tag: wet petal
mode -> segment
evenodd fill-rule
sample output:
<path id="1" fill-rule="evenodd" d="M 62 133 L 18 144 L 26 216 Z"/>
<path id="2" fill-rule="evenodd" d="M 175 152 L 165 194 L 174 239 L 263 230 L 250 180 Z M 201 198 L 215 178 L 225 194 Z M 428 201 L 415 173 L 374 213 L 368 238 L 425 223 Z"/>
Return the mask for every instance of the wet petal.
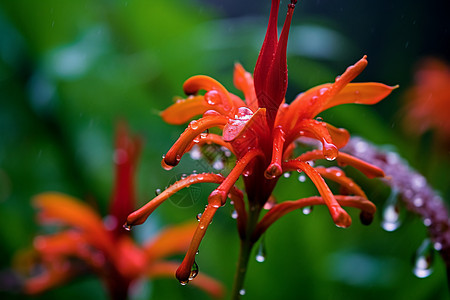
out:
<path id="1" fill-rule="evenodd" d="M 237 63 L 235 64 L 233 80 L 236 87 L 244 93 L 245 100 L 247 105 L 252 111 L 257 111 L 258 107 L 255 91 L 254 87 L 253 76 L 243 68 L 241 64 Z"/>
<path id="2" fill-rule="evenodd" d="M 337 95 L 329 99 L 323 106 L 321 110 L 322 111 L 327 109 L 338 105 L 351 103 L 360 104 L 372 105 L 377 103 L 389 95 L 394 89 L 398 88 L 398 86 L 389 86 L 379 83 L 370 82 L 368 83 L 350 83 L 345 86 Z"/>
<path id="3" fill-rule="evenodd" d="M 162 161 L 162 164 L 165 169 L 169 169 L 172 167 L 177 165 L 189 146 L 197 136 L 201 134 L 204 131 L 210 128 L 220 126 L 224 126 L 228 122 L 228 118 L 224 116 L 208 116 L 200 119 L 192 121 L 186 129 L 180 136 L 164 157 Z"/>
<path id="4" fill-rule="evenodd" d="M 204 173 L 202 174 L 193 174 L 187 177 L 176 182 L 169 187 L 142 207 L 129 215 L 125 226 L 133 226 L 137 225 L 142 224 L 155 209 L 165 201 L 172 195 L 178 191 L 190 185 L 197 183 L 205 182 L 214 183 L 222 183 L 225 178 L 221 175 L 209 173 Z"/>
<path id="5" fill-rule="evenodd" d="M 216 298 L 221 298 L 225 295 L 225 290 L 222 284 L 216 280 L 204 274 L 200 273 L 195 279 L 190 282 L 190 284 L 194 285 L 208 293 L 211 297 Z M 178 267 L 178 263 L 174 262 L 166 261 L 159 261 L 154 263 L 149 266 L 146 272 L 147 276 L 152 279 L 161 278 L 172 278 L 175 272 Z"/>
<path id="6" fill-rule="evenodd" d="M 252 240 L 256 240 L 277 220 L 286 214 L 294 210 L 315 205 L 325 205 L 326 201 L 321 197 L 315 196 L 313 197 L 305 198 L 293 201 L 285 201 L 276 205 L 271 209 L 267 213 L 260 221 L 257 226 L 254 232 Z M 373 215 L 375 213 L 376 209 L 375 205 L 364 197 L 356 196 L 348 196 L 336 195 L 335 197 L 338 203 L 343 206 L 350 207 L 354 207 L 359 209 L 363 212 L 367 214 Z"/>
<path id="7" fill-rule="evenodd" d="M 204 96 L 193 96 L 185 99 L 179 100 L 175 103 L 166 109 L 160 114 L 163 120 L 169 124 L 180 125 L 185 123 L 195 117 L 202 114 L 212 108 L 207 103 L 204 98 Z"/>
<path id="8" fill-rule="evenodd" d="M 224 141 L 230 142 L 238 138 L 248 129 L 255 123 L 260 123 L 265 121 L 265 115 L 266 109 L 258 109 L 253 115 L 249 115 L 249 117 L 245 119 L 230 119 L 228 123 L 225 126 L 223 130 L 223 137 Z"/>

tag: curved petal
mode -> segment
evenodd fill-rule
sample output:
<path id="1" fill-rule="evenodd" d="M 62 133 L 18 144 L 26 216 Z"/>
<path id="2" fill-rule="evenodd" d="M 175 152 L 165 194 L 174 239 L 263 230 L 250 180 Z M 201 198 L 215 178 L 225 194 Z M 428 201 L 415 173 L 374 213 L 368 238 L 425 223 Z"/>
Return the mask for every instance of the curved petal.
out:
<path id="1" fill-rule="evenodd" d="M 194 285 L 208 293 L 208 294 L 214 298 L 224 298 L 225 290 L 222 284 L 216 280 L 206 275 L 202 274 L 198 274 L 195 279 L 190 282 L 190 284 Z M 152 279 L 161 278 L 171 278 L 178 267 L 178 263 L 174 262 L 166 261 L 159 261 L 154 263 L 149 266 L 146 272 L 147 276 Z"/>
<path id="2" fill-rule="evenodd" d="M 38 217 L 40 222 L 47 222 L 56 221 L 83 230 L 91 242 L 101 249 L 106 251 L 111 248 L 112 243 L 100 217 L 92 208 L 73 197 L 64 194 L 53 192 L 46 192 L 38 195 L 34 197 L 33 202 L 40 210 Z"/>
<path id="3" fill-rule="evenodd" d="M 228 121 L 228 117 L 222 116 L 207 116 L 202 118 L 198 120 L 193 120 L 186 129 L 180 136 L 164 157 L 161 163 L 164 168 L 168 170 L 177 165 L 189 146 L 198 135 L 199 135 L 204 131 L 210 128 L 227 124 Z"/>
<path id="4" fill-rule="evenodd" d="M 200 95 L 198 96 L 192 96 L 185 99 L 178 100 L 172 105 L 160 113 L 160 115 L 164 121 L 170 124 L 179 125 L 183 124 L 190 120 L 194 117 L 202 114 L 212 108 L 207 103 L 204 98 L 205 97 Z"/>
<path id="5" fill-rule="evenodd" d="M 328 100 L 323 106 L 319 112 L 323 111 L 327 109 L 338 105 L 351 103 L 360 104 L 372 105 L 377 103 L 389 95 L 394 89 L 398 88 L 398 85 L 392 87 L 384 84 L 372 82 L 366 83 L 350 83 L 345 86 L 338 94 Z"/>
<path id="6" fill-rule="evenodd" d="M 228 92 L 224 86 L 216 80 L 208 76 L 202 75 L 198 75 L 192 77 L 185 81 L 183 88 L 184 92 L 188 95 L 196 95 L 201 89 L 208 92 L 203 96 L 208 104 L 212 105 L 216 105 L 223 108 L 224 111 L 231 112 L 234 107 L 232 99 L 230 97 Z"/>
<path id="7" fill-rule="evenodd" d="M 146 255 L 149 262 L 158 259 L 180 253 L 184 252 L 188 249 L 189 245 L 194 233 L 197 226 L 197 222 L 194 223 L 190 222 L 178 226 L 174 226 L 167 228 L 162 231 L 154 238 L 150 241 L 143 245 L 143 249 Z"/>
<path id="8" fill-rule="evenodd" d="M 200 174 L 193 174 L 187 177 L 176 182 L 169 187 L 142 207 L 129 215 L 127 219 L 127 222 L 124 226 L 131 229 L 131 226 L 142 224 L 155 209 L 165 201 L 172 195 L 178 191 L 188 186 L 193 184 L 202 182 L 217 183 L 221 183 L 224 181 L 224 177 L 222 175 L 209 173 L 204 173 Z"/>
<path id="9" fill-rule="evenodd" d="M 247 105 L 252 111 L 256 111 L 258 108 L 258 106 L 254 86 L 253 78 L 251 74 L 244 69 L 241 64 L 237 63 L 235 64 L 233 80 L 236 87 L 244 93 L 245 100 Z"/>
<path id="10" fill-rule="evenodd" d="M 252 238 L 252 240 L 256 240 L 277 220 L 286 214 L 294 210 L 315 205 L 325 205 L 326 201 L 321 197 L 317 196 L 312 196 L 314 197 L 305 198 L 293 201 L 286 201 L 276 205 L 271 209 L 267 213 L 260 221 L 254 231 Z M 354 207 L 362 210 L 362 214 L 374 216 L 373 215 L 376 211 L 375 205 L 364 197 L 358 196 L 348 196 L 336 195 L 335 198 L 341 206 Z"/>

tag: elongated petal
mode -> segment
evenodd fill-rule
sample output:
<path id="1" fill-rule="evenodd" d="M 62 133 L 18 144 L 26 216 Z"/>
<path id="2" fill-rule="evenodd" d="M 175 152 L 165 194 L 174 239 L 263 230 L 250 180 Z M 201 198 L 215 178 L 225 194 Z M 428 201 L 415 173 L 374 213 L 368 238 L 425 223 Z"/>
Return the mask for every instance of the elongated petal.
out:
<path id="1" fill-rule="evenodd" d="M 260 221 L 257 226 L 254 232 L 252 240 L 256 240 L 277 220 L 286 214 L 294 210 L 299 209 L 305 207 L 316 205 L 325 205 L 326 201 L 321 197 L 315 196 L 313 197 L 305 198 L 293 201 L 286 201 L 276 205 L 271 209 L 267 213 Z M 372 215 L 375 213 L 376 209 L 375 205 L 364 197 L 358 196 L 348 196 L 336 195 L 335 197 L 339 204 L 343 206 L 359 208 L 361 210 L 365 213 Z"/>
<path id="2" fill-rule="evenodd" d="M 350 138 L 350 136 L 349 132 L 345 129 L 341 128 L 337 128 L 333 126 L 326 122 L 326 126 L 334 145 L 339 149 L 345 146 L 348 142 Z"/>
<path id="3" fill-rule="evenodd" d="M 162 231 L 154 238 L 143 246 L 143 248 L 146 254 L 148 261 L 153 261 L 164 257 L 168 257 L 172 255 L 184 252 L 188 249 L 191 240 L 193 236 L 195 230 L 197 226 L 197 222 L 194 223 L 191 222 L 180 225 L 167 228 Z"/>
<path id="4" fill-rule="evenodd" d="M 324 157 L 328 160 L 333 160 L 337 157 L 338 153 L 338 147 L 334 144 L 331 136 L 328 130 L 327 124 L 324 122 L 320 122 L 316 120 L 312 119 L 305 119 L 298 123 L 296 130 L 298 130 L 299 134 L 309 137 L 315 138 L 322 143 L 323 153 Z"/>
<path id="5" fill-rule="evenodd" d="M 142 140 L 140 137 L 131 135 L 125 123 L 121 122 L 117 125 L 114 157 L 115 169 L 115 179 L 113 195 L 109 210 L 109 214 L 114 220 L 116 225 L 112 228 L 114 237 L 117 237 L 127 233 L 123 230 L 122 225 L 126 220 L 129 213 L 131 213 L 135 206 L 135 194 L 134 175 L 138 160 L 142 147 Z"/>
<path id="6" fill-rule="evenodd" d="M 163 111 L 160 115 L 164 121 L 170 124 L 179 125 L 183 124 L 195 117 L 202 114 L 212 108 L 207 103 L 203 96 L 192 96 L 185 99 L 179 100 L 175 103 Z"/>
<path id="7" fill-rule="evenodd" d="M 64 194 L 53 192 L 49 192 L 40 194 L 34 197 L 33 202 L 40 210 L 38 217 L 41 222 L 56 221 L 83 230 L 93 244 L 106 251 L 111 248 L 111 241 L 109 238 L 109 234 L 105 229 L 101 218 L 92 208 L 73 197 Z"/>
<path id="8" fill-rule="evenodd" d="M 273 132 L 273 146 L 271 163 L 265 172 L 265 176 L 268 180 L 279 176 L 283 173 L 282 168 L 282 159 L 284 147 L 285 138 L 285 134 L 281 126 L 277 126 Z"/>
<path id="9" fill-rule="evenodd" d="M 338 94 L 328 100 L 323 106 L 321 110 L 322 111 L 327 109 L 338 105 L 351 103 L 360 104 L 372 105 L 377 103 L 389 95 L 392 91 L 398 87 L 398 86 L 391 87 L 380 83 L 369 82 L 367 83 L 350 83 L 345 86 Z"/>
<path id="10" fill-rule="evenodd" d="M 339 151 L 337 158 L 338 164 L 343 165 L 349 165 L 357 169 L 363 173 L 363 174 L 369 178 L 384 177 L 384 172 L 379 168 L 373 165 L 355 157 L 345 153 Z M 296 160 L 307 161 L 312 161 L 320 159 L 325 159 L 325 158 L 321 150 L 314 150 L 305 153 L 296 158 Z"/>
<path id="11" fill-rule="evenodd" d="M 361 188 L 350 178 L 346 176 L 344 172 L 340 169 L 335 167 L 328 168 L 322 167 L 316 167 L 315 170 L 323 177 L 331 180 L 339 184 L 347 191 L 351 194 L 367 198 L 365 194 Z"/>
<path id="12" fill-rule="evenodd" d="M 202 75 L 198 75 L 192 77 L 185 81 L 183 88 L 184 92 L 188 95 L 196 95 L 201 89 L 208 92 L 204 95 L 206 102 L 213 106 L 216 105 L 223 108 L 224 111 L 231 112 L 234 107 L 232 99 L 230 97 L 228 92 L 224 86 L 220 83 L 214 79 L 208 76 Z"/>
<path id="13" fill-rule="evenodd" d="M 165 201 L 172 195 L 178 191 L 190 185 L 203 182 L 210 183 L 222 183 L 225 178 L 221 175 L 209 173 L 204 173 L 202 174 L 193 174 L 187 177 L 176 182 L 169 187 L 156 197 L 154 198 L 145 205 L 136 211 L 130 214 L 127 219 L 127 223 L 123 226 L 129 227 L 137 225 L 142 224 L 155 209 Z"/>
<path id="14" fill-rule="evenodd" d="M 206 130 L 213 127 L 220 126 L 224 126 L 228 122 L 228 118 L 224 116 L 208 116 L 202 118 L 198 120 L 193 120 L 186 129 L 180 136 L 173 146 L 172 146 L 164 157 L 162 161 L 162 165 L 165 169 L 169 169 L 178 164 L 181 158 L 186 151 L 186 150 L 196 137 Z"/>
<path id="15" fill-rule="evenodd" d="M 290 161 L 283 164 L 290 168 L 295 167 L 305 172 L 305 173 L 312 181 L 318 190 L 328 208 L 331 215 L 335 224 L 341 227 L 347 227 L 351 225 L 351 219 L 345 210 L 342 209 L 342 208 L 336 200 L 333 194 L 323 179 L 317 171 L 307 163 L 300 161 Z"/>
<path id="16" fill-rule="evenodd" d="M 221 206 L 225 204 L 226 199 L 232 188 L 239 177 L 252 160 L 259 156 L 264 156 L 260 149 L 251 149 L 241 158 L 237 161 L 235 166 L 229 174 L 225 179 L 219 186 L 219 187 L 212 192 L 209 197 L 208 202 L 213 205 Z"/>
<path id="17" fill-rule="evenodd" d="M 233 80 L 236 87 L 244 93 L 245 100 L 247 105 L 252 111 L 257 111 L 258 107 L 255 91 L 253 78 L 251 74 L 244 69 L 241 64 L 237 63 L 235 64 Z"/>
<path id="18" fill-rule="evenodd" d="M 225 290 L 222 284 L 216 280 L 204 274 L 200 273 L 195 279 L 189 283 L 203 290 L 208 293 L 211 297 L 216 298 L 224 298 Z M 169 261 L 159 261 L 154 263 L 149 266 L 146 272 L 147 276 L 152 279 L 163 278 L 172 278 L 173 275 L 178 267 L 178 263 Z"/>
<path id="19" fill-rule="evenodd" d="M 178 268 L 176 272 L 176 276 L 179 281 L 183 284 L 187 284 L 191 280 L 197 275 L 197 271 L 192 269 L 195 262 L 195 256 L 197 253 L 200 244 L 205 234 L 207 229 L 211 222 L 213 217 L 220 206 L 215 203 L 209 203 L 206 207 L 200 219 L 197 227 L 187 252 L 181 264 Z"/>

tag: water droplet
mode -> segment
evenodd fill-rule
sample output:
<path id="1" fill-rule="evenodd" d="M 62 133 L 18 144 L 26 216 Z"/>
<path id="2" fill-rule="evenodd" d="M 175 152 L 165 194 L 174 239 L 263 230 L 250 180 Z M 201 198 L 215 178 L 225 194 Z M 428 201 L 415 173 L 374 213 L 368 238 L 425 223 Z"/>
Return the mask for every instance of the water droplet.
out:
<path id="1" fill-rule="evenodd" d="M 316 117 L 316 119 L 315 120 L 319 122 L 323 122 L 323 118 L 321 117 Z"/>
<path id="2" fill-rule="evenodd" d="M 425 239 L 416 252 L 414 257 L 413 274 L 419 278 L 425 278 L 429 276 L 432 272 L 432 266 L 434 259 L 434 250 L 431 246 L 431 243 L 429 239 Z"/>
<path id="3" fill-rule="evenodd" d="M 239 292 L 239 294 L 243 296 L 243 295 L 247 294 L 246 293 L 245 289 L 241 289 Z"/>
<path id="4" fill-rule="evenodd" d="M 284 178 L 289 178 L 291 174 L 292 173 L 286 172 L 283 174 Z"/>
<path id="5" fill-rule="evenodd" d="M 387 201 L 382 213 L 382 220 L 381 225 L 384 230 L 391 232 L 391 231 L 395 231 L 401 224 L 399 209 L 397 202 L 397 199 L 398 193 L 396 190 L 392 190 L 392 191 Z"/>
<path id="6" fill-rule="evenodd" d="M 126 222 L 123 226 L 123 228 L 127 231 L 131 231 L 132 227 L 132 226 L 127 223 Z"/>
<path id="7" fill-rule="evenodd" d="M 205 92 L 204 98 L 209 105 L 214 105 L 218 104 L 222 102 L 221 99 L 219 92 L 215 90 L 211 90 L 206 93 Z"/>
<path id="8" fill-rule="evenodd" d="M 212 166 L 213 168 L 217 170 L 221 170 L 224 169 L 224 165 L 223 161 L 219 158 L 220 159 L 215 160 Z"/>
<path id="9" fill-rule="evenodd" d="M 198 122 L 196 120 L 192 120 L 189 125 L 190 125 L 190 127 L 194 130 L 198 129 Z"/>
<path id="10" fill-rule="evenodd" d="M 231 214 L 231 216 L 233 219 L 237 219 L 238 215 L 238 214 L 236 210 L 233 210 Z"/>
<path id="11" fill-rule="evenodd" d="M 302 212 L 304 215 L 308 215 L 311 214 L 312 210 L 313 210 L 313 206 L 307 206 L 302 208 Z"/>
<path id="12" fill-rule="evenodd" d="M 256 257 L 256 261 L 261 263 L 265 261 L 266 257 L 266 252 L 265 241 L 264 236 L 263 236 L 260 243 L 258 247 L 257 253 L 255 259 Z"/>
<path id="13" fill-rule="evenodd" d="M 336 159 L 338 155 L 338 150 L 336 146 L 334 144 L 323 141 L 323 152 L 324 156 L 328 161 L 332 161 Z"/>
<path id="14" fill-rule="evenodd" d="M 382 228 L 387 231 L 392 232 L 390 231 L 394 231 L 400 226 L 399 215 L 399 210 L 397 206 L 392 204 L 387 206 L 386 206 L 383 211 L 383 219 L 381 223 Z"/>
<path id="15" fill-rule="evenodd" d="M 198 145 L 194 145 L 191 150 L 190 152 L 190 156 L 193 160 L 197 160 L 201 159 L 202 155 L 200 148 Z"/>
<path id="16" fill-rule="evenodd" d="M 239 107 L 235 116 L 235 118 L 240 120 L 245 121 L 251 118 L 253 114 L 253 113 L 249 108 L 245 107 Z"/>
<path id="17" fill-rule="evenodd" d="M 191 271 L 189 276 L 189 280 L 193 280 L 198 274 L 199 270 L 198 265 L 194 259 L 193 267 L 192 265 Z"/>
<path id="18" fill-rule="evenodd" d="M 161 194 L 162 190 L 158 188 L 158 189 L 155 190 L 155 195 L 157 196 Z"/>
<path id="19" fill-rule="evenodd" d="M 306 176 L 304 174 L 300 174 L 298 178 L 299 181 L 301 182 L 305 182 L 306 180 Z"/>
<path id="20" fill-rule="evenodd" d="M 197 221 L 201 221 L 200 220 L 202 216 L 202 213 L 198 213 L 196 217 Z"/>
<path id="21" fill-rule="evenodd" d="M 182 286 L 184 286 L 188 284 L 188 281 L 180 281 L 182 280 L 179 281 Z"/>

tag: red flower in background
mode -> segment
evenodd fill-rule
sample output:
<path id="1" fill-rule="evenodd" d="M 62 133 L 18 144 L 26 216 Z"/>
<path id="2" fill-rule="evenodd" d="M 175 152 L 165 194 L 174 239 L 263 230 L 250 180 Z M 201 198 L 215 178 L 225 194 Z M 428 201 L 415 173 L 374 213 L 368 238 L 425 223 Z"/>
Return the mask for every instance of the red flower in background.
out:
<path id="1" fill-rule="evenodd" d="M 156 208 L 178 190 L 196 183 L 211 182 L 219 185 L 209 196 L 207 205 L 200 219 L 185 258 L 175 274 L 182 284 L 192 279 L 191 273 L 196 252 L 215 213 L 230 198 L 237 213 L 237 222 L 241 243 L 241 255 L 248 255 L 253 245 L 271 224 L 285 214 L 295 209 L 313 205 L 326 205 L 334 222 L 341 227 L 348 227 L 351 223 L 351 218 L 341 206 L 349 206 L 361 209 L 361 218 L 364 223 L 370 223 L 376 208 L 359 187 L 338 168 L 313 167 L 313 161 L 324 159 L 355 167 L 369 177 L 383 176 L 383 172 L 378 168 L 352 156 L 339 152 L 349 139 L 349 132 L 313 118 L 321 112 L 334 106 L 347 103 L 374 104 L 386 97 L 395 88 L 378 83 L 350 83 L 368 64 L 365 56 L 354 65 L 350 67 L 332 83 L 320 85 L 298 95 L 291 104 L 286 104 L 284 99 L 287 87 L 286 49 L 290 25 L 296 1 L 292 1 L 288 6 L 287 16 L 279 40 L 277 33 L 277 19 L 280 1 L 273 0 L 267 32 L 254 72 L 254 77 L 237 63 L 234 72 L 234 85 L 244 93 L 244 100 L 228 91 L 218 81 L 206 76 L 193 76 L 184 83 L 183 88 L 188 97 L 175 103 L 161 114 L 165 121 L 172 124 L 182 124 L 202 114 L 201 119 L 194 119 L 163 158 L 162 165 L 165 169 L 170 169 L 178 164 L 183 155 L 191 150 L 194 145 L 217 144 L 231 151 L 236 157 L 236 164 L 227 177 L 211 173 L 194 174 L 175 183 L 140 209 L 128 216 L 126 226 L 142 224 Z M 277 181 L 283 173 L 292 171 L 304 172 L 317 187 L 319 195 L 297 200 L 276 203 L 272 194 Z M 317 140 L 322 147 L 295 157 L 294 151 L 300 138 Z M 343 194 L 334 195 L 323 178 L 337 182 L 342 188 Z M 234 185 L 242 174 L 247 202 L 244 202 L 244 194 Z M 237 278 L 245 274 L 245 265 L 241 270 L 239 261 Z M 271 207 L 264 216 L 260 218 L 263 207 Z M 214 126 L 223 132 L 214 133 Z"/>
<path id="2" fill-rule="evenodd" d="M 434 131 L 440 141 L 450 147 L 450 111 L 449 107 L 450 103 L 450 66 L 438 59 L 430 58 L 422 62 L 415 74 L 415 85 L 406 93 L 407 109 L 407 113 L 405 121 L 407 129 L 415 133 L 421 134 L 428 130 Z"/>
<path id="3" fill-rule="evenodd" d="M 42 224 L 55 223 L 61 226 L 61 230 L 54 234 L 37 236 L 34 242 L 34 250 L 31 256 L 32 264 L 28 266 L 31 272 L 38 266 L 39 274 L 32 274 L 25 282 L 25 293 L 36 294 L 60 285 L 77 276 L 89 272 L 94 272 L 104 281 L 112 299 L 126 299 L 131 285 L 134 281 L 143 278 L 151 278 L 172 277 L 179 264 L 164 258 L 186 251 L 197 224 L 188 223 L 168 228 L 142 245 L 137 245 L 122 227 L 127 215 L 132 211 L 135 202 L 134 173 L 141 148 L 140 138 L 130 136 L 125 125 L 121 123 L 117 129 L 115 154 L 116 170 L 116 178 L 110 213 L 105 220 L 91 207 L 79 200 L 67 195 L 53 192 L 44 193 L 36 196 L 33 201 L 39 210 L 38 221 Z M 199 275 L 198 286 L 214 297 L 221 297 L 224 289 L 218 282 L 204 275 Z"/>

